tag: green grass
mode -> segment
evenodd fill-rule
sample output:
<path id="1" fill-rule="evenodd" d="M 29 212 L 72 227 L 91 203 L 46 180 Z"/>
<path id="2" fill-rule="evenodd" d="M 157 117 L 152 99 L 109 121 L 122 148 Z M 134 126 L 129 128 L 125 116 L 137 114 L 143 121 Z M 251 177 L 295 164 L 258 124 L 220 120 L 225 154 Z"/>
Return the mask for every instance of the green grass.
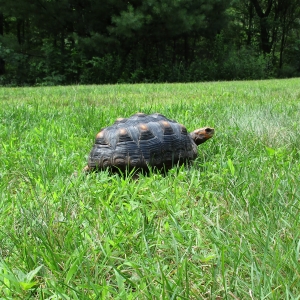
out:
<path id="1" fill-rule="evenodd" d="M 0 299 L 300 299 L 300 157 L 300 79 L 293 80 L 187 84 L 123 85 L 26 88 L 0 88 Z M 186 125 L 189 130 L 208 125 L 216 128 L 215 137 L 199 147 L 199 157 L 191 168 L 172 169 L 165 177 L 157 173 L 137 180 L 104 172 L 87 176 L 81 173 L 97 132 L 103 127 L 110 125 L 118 117 L 126 117 L 139 111 L 148 113 L 159 112 Z"/>

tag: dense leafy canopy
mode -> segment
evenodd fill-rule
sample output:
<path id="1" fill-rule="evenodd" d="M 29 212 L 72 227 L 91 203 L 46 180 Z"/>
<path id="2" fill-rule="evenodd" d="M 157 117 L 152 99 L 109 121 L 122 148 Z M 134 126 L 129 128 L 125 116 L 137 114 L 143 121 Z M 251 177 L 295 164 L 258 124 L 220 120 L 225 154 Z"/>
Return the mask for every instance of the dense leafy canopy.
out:
<path id="1" fill-rule="evenodd" d="M 135 0 L 131 1 L 111 0 L 98 1 L 94 0 L 18 0 L 12 1 L 0 0 L 0 84 L 16 85 L 90 83 L 143 82 L 160 82 L 247 79 L 300 76 L 300 0 L 196 0 Z"/>

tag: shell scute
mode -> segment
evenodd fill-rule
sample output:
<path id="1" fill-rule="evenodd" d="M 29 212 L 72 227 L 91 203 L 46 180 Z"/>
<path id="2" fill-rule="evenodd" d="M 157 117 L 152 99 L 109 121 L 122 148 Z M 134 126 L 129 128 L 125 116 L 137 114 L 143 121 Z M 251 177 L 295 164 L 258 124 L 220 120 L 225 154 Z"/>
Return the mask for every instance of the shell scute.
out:
<path id="1" fill-rule="evenodd" d="M 132 141 L 132 137 L 130 136 L 128 132 L 125 128 L 123 128 L 119 129 L 116 133 L 118 136 L 118 142 L 121 143 L 131 142 Z"/>
<path id="2" fill-rule="evenodd" d="M 170 135 L 174 134 L 174 130 L 173 129 L 169 122 L 165 121 L 160 121 L 159 123 L 161 124 L 164 136 L 165 135 Z"/>
<path id="3" fill-rule="evenodd" d="M 153 139 L 155 137 L 151 130 L 149 128 L 146 124 L 140 124 L 138 127 L 140 133 L 139 137 L 139 141 L 147 141 Z"/>

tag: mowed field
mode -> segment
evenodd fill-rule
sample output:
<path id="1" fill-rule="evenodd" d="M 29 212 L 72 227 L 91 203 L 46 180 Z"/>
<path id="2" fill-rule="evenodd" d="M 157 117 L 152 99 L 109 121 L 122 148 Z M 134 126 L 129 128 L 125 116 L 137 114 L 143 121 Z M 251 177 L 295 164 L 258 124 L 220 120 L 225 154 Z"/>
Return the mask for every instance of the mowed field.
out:
<path id="1" fill-rule="evenodd" d="M 198 83 L 192 84 L 157 84 L 13 88 L 0 88 L 0 299 L 227 299 L 300 299 L 300 79 L 284 80 Z M 215 137 L 198 147 L 199 155 L 192 167 L 173 168 L 166 176 L 156 173 L 135 178 L 112 175 L 107 172 L 85 175 L 81 171 L 85 165 L 96 135 L 102 128 L 112 124 L 116 118 L 129 116 L 137 112 L 151 113 L 158 112 L 185 125 L 189 131 L 205 126 L 215 127 Z"/>

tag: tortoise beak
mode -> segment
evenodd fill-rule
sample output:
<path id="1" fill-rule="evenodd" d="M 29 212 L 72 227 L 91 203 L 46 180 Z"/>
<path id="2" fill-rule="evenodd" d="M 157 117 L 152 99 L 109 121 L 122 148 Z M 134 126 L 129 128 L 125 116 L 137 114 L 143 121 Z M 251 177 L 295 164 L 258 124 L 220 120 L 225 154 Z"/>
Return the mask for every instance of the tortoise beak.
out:
<path id="1" fill-rule="evenodd" d="M 215 132 L 214 128 L 209 127 L 205 127 L 203 128 L 197 129 L 191 133 L 191 135 L 197 146 L 203 143 L 212 137 L 214 137 L 213 136 Z"/>
<path id="2" fill-rule="evenodd" d="M 206 137 L 207 139 L 211 138 L 214 134 L 215 132 L 214 128 L 207 127 L 203 129 L 204 133 L 203 133 Z"/>

